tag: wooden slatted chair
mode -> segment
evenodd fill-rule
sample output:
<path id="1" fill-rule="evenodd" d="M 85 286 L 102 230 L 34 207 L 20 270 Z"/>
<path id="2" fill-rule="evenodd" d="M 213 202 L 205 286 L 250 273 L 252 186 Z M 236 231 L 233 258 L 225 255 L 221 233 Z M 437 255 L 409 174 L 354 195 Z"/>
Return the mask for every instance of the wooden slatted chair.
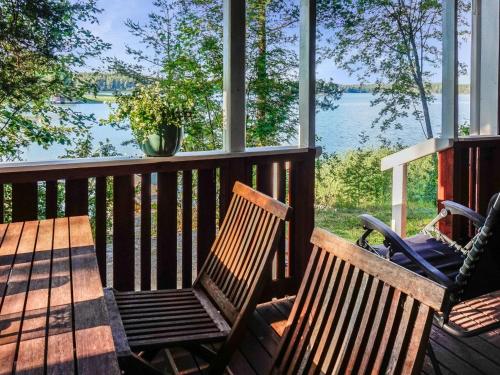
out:
<path id="1" fill-rule="evenodd" d="M 315 229 L 311 240 L 314 246 L 304 277 L 287 323 L 271 373 L 278 374 L 382 374 L 416 374 L 420 372 L 428 342 L 434 311 L 441 311 L 449 291 L 440 285 L 323 230 Z"/>
<path id="2" fill-rule="evenodd" d="M 112 315 L 113 335 L 123 369 L 135 373 L 155 372 L 155 368 L 136 353 L 140 352 L 179 346 L 190 349 L 205 357 L 210 365 L 210 372 L 218 374 L 222 372 L 241 338 L 247 318 L 254 310 L 265 280 L 265 273 L 270 270 L 270 263 L 274 255 L 279 231 L 291 214 L 291 208 L 237 181 L 233 189 L 233 195 L 229 208 L 209 254 L 191 289 L 130 292 L 106 291 L 108 307 Z M 216 353 L 199 344 L 220 343 Z"/>

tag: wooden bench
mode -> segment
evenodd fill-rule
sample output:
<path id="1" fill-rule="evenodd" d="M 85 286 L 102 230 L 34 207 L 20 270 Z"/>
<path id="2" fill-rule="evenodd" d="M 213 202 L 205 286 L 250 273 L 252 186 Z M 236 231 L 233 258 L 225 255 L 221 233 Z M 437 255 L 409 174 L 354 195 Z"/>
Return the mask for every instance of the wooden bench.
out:
<path id="1" fill-rule="evenodd" d="M 255 308 L 274 254 L 279 233 L 292 210 L 284 204 L 237 182 L 233 189 L 233 197 L 226 215 L 205 263 L 191 289 L 132 292 L 106 291 L 108 308 L 112 313 L 113 333 L 123 370 L 155 372 L 155 367 L 136 353 L 144 351 L 154 351 L 162 348 L 182 346 L 195 351 L 209 362 L 211 373 L 221 373 L 227 364 L 245 328 L 246 320 Z M 200 344 L 222 343 L 214 350 Z"/>

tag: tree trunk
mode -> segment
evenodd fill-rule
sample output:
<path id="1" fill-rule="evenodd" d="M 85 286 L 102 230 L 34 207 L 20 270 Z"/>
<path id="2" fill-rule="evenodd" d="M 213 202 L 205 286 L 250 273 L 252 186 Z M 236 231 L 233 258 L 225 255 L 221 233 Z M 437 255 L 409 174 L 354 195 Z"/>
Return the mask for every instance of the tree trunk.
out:
<path id="1" fill-rule="evenodd" d="M 430 117 L 428 105 L 428 101 L 423 80 L 423 74 L 422 72 L 423 68 L 420 63 L 420 59 L 421 57 L 418 52 L 414 33 L 409 33 L 408 40 L 409 38 L 409 47 L 411 51 L 413 58 L 413 64 L 415 68 L 414 75 L 414 79 L 418 89 L 421 101 L 422 109 L 424 115 L 425 127 L 425 135 L 427 139 L 433 138 L 433 132 Z M 411 62 L 411 56 L 409 56 L 410 64 Z"/>
<path id="2" fill-rule="evenodd" d="M 257 36 L 257 44 L 256 73 L 256 122 L 257 128 L 263 128 L 265 125 L 267 94 L 267 44 L 266 19 L 266 11 L 267 1 L 258 1 L 256 6 Z"/>
<path id="3" fill-rule="evenodd" d="M 427 139 L 429 139 L 433 138 L 433 130 L 431 125 L 431 121 L 429 111 L 428 102 L 426 94 L 424 85 L 421 79 L 421 77 L 417 82 L 417 84 L 421 100 L 422 108 L 423 113 L 424 115 L 426 134 L 425 134 Z"/>

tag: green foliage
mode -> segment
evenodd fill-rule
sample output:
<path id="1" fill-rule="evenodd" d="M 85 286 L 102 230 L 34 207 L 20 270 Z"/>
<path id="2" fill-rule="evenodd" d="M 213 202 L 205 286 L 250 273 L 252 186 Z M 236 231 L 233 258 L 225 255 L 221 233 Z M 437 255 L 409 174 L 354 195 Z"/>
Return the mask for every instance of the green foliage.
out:
<path id="1" fill-rule="evenodd" d="M 137 64 L 129 64 L 115 59 L 111 59 L 111 68 L 113 72 L 122 74 L 144 85 L 158 84 L 172 96 L 189 98 L 191 107 L 189 119 L 184 124 L 185 136 L 182 148 L 186 151 L 217 149 L 222 147 L 222 7 L 219 12 L 212 1 L 180 0 L 176 1 L 162 0 L 154 0 L 155 11 L 150 14 L 146 23 L 140 24 L 128 19 L 126 23 L 132 36 L 138 38 L 144 47 L 139 50 L 127 47 L 128 54 L 135 60 Z M 125 108 L 126 113 L 127 98 L 122 98 L 117 113 Z M 128 123 L 122 122 L 119 127 L 129 127 Z"/>
<path id="2" fill-rule="evenodd" d="M 95 0 L 80 0 L 76 1 L 62 0 L 0 0 L 0 161 L 15 160 L 21 157 L 23 148 L 34 142 L 46 148 L 54 143 L 70 144 L 72 134 L 80 135 L 88 131 L 88 122 L 94 120 L 93 116 L 76 112 L 69 108 L 51 104 L 51 98 L 56 96 L 77 101 L 93 88 L 92 84 L 82 79 L 75 71 L 84 67 L 88 58 L 97 56 L 109 46 L 85 28 L 85 24 L 95 23 L 100 10 L 96 7 Z"/>
<path id="3" fill-rule="evenodd" d="M 380 172 L 380 162 L 381 158 L 390 154 L 392 150 L 386 149 L 373 150 L 368 149 L 366 150 L 353 150 L 341 155 L 326 155 L 317 162 L 316 201 L 320 206 L 341 206 L 365 204 L 376 204 L 388 200 L 390 196 L 391 177 L 389 174 Z"/>
<path id="4" fill-rule="evenodd" d="M 321 207 L 351 207 L 371 205 L 386 204 L 390 202 L 392 183 L 392 176 L 390 171 L 382 172 L 379 167 L 382 158 L 396 151 L 396 149 L 382 148 L 380 149 L 361 149 L 349 151 L 341 155 L 326 155 L 317 161 L 316 178 L 316 203 Z M 427 157 L 410 163 L 408 174 L 408 200 L 412 202 L 435 203 L 437 194 L 437 161 L 435 157 Z"/>
<path id="5" fill-rule="evenodd" d="M 72 146 L 65 149 L 65 154 L 60 158 L 90 158 L 107 157 L 120 156 L 115 147 L 108 138 L 104 141 L 99 141 L 96 147 L 95 141 L 92 135 L 86 132 L 82 137 L 75 138 Z"/>
<path id="6" fill-rule="evenodd" d="M 459 124 L 459 127 L 458 132 L 460 136 L 469 136 L 470 134 L 470 123 L 466 121 L 463 123 Z"/>
<path id="7" fill-rule="evenodd" d="M 437 161 L 437 155 L 431 155 L 409 163 L 408 170 L 408 179 L 407 188 L 408 200 L 412 202 L 418 202 L 429 203 L 435 205 L 437 202 L 437 182 L 438 178 Z"/>
<path id="8" fill-rule="evenodd" d="M 187 95 L 179 88 L 177 84 L 173 87 L 164 85 L 160 82 L 156 82 L 148 85 L 140 85 L 135 88 L 130 95 L 118 95 L 117 100 L 118 108 L 114 111 L 110 117 L 110 121 L 118 123 L 126 119 L 130 119 L 130 126 L 137 142 L 141 145 L 150 134 L 159 134 L 163 126 L 170 126 L 181 127 L 189 123 L 194 104 L 193 98 Z"/>

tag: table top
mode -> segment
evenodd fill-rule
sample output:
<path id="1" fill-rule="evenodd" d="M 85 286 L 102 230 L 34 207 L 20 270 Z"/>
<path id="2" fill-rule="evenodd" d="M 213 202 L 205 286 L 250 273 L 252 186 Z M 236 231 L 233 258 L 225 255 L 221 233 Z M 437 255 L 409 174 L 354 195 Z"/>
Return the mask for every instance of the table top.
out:
<path id="1" fill-rule="evenodd" d="M 89 220 L 87 216 L 74 217 L 4 224 L 0 224 L 0 374 L 20 373 L 85 374 L 120 374 L 101 284 Z"/>

